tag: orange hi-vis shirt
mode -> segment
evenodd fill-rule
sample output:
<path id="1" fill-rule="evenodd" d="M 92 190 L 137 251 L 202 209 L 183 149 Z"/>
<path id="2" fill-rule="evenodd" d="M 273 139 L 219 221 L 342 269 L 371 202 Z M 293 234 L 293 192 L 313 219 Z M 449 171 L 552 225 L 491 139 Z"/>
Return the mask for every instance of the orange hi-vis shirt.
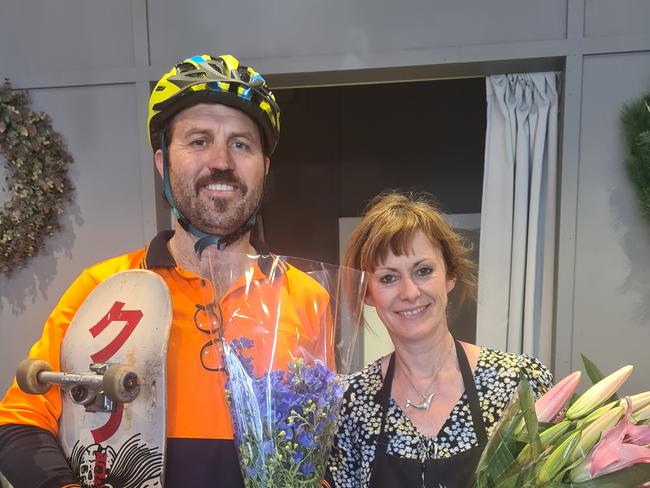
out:
<path id="1" fill-rule="evenodd" d="M 61 345 L 67 328 L 84 299 L 103 280 L 120 271 L 140 268 L 155 271 L 166 281 L 172 298 L 173 319 L 168 347 L 167 364 L 167 438 L 166 486 L 171 486 L 183 476 L 191 476 L 194 482 L 204 478 L 207 486 L 217 479 L 226 483 L 218 486 L 233 486 L 224 480 L 239 483 L 239 468 L 233 445 L 232 423 L 225 397 L 225 372 L 207 370 L 201 362 L 200 353 L 211 337 L 197 329 L 194 319 L 197 308 L 208 303 L 211 287 L 206 280 L 177 266 L 167 248 L 172 232 L 162 232 L 153 239 L 149 247 L 101 262 L 83 271 L 66 291 L 48 318 L 39 341 L 34 344 L 29 353 L 29 358 L 47 360 L 55 371 L 59 370 Z M 268 296 L 263 296 L 271 288 L 249 286 L 265 276 L 260 264 L 249 283 L 236 282 L 220 301 L 223 317 L 242 316 L 244 321 L 223 321 L 226 339 L 245 337 L 255 340 L 255 346 L 245 353 L 252 356 L 256 372 L 268 369 L 270 358 L 267 341 L 276 341 L 276 353 L 273 357 L 273 365 L 280 368 L 297 351 L 320 355 L 326 350 L 328 363 L 333 364 L 334 356 L 328 293 L 317 282 L 304 273 L 290 266 L 285 266 L 280 277 L 274 281 L 274 291 Z M 14 381 L 0 405 L 0 425 L 15 424 L 36 426 L 49 431 L 56 436 L 62 405 L 59 388 L 53 388 L 43 396 L 23 393 Z M 261 317 L 262 307 L 276 306 L 278 333 L 266 330 Z"/>

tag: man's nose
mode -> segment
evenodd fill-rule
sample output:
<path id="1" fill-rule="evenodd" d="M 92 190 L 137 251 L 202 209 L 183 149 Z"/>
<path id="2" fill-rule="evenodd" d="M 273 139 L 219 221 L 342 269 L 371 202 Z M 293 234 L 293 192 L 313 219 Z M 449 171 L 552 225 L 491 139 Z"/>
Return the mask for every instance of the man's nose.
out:
<path id="1" fill-rule="evenodd" d="M 209 156 L 208 167 L 223 170 L 233 169 L 233 164 L 231 155 L 225 142 L 217 140 L 213 144 Z"/>

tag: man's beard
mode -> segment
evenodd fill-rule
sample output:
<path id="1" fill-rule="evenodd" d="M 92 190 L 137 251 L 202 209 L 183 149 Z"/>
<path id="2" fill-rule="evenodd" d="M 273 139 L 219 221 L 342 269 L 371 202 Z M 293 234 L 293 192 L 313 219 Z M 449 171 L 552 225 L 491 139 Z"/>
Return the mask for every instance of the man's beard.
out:
<path id="1" fill-rule="evenodd" d="M 201 178 L 193 185 L 188 182 L 181 184 L 182 179 L 175 174 L 170 167 L 170 183 L 174 199 L 178 208 L 191 225 L 206 233 L 224 236 L 234 232 L 246 222 L 258 205 L 262 195 L 263 181 L 251 188 L 237 178 L 231 170 L 212 169 L 210 174 Z M 228 198 L 210 198 L 200 194 L 201 189 L 210 184 L 222 184 L 233 185 L 235 189 L 232 196 Z"/>

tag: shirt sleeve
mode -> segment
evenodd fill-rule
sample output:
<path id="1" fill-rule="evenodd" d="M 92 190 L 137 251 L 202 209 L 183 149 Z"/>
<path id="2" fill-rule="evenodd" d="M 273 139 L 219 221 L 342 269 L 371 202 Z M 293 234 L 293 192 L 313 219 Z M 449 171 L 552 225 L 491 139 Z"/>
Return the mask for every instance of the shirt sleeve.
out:
<path id="1" fill-rule="evenodd" d="M 65 486 L 78 486 L 71 470 L 53 435 L 49 432 L 38 427 L 8 424 L 0 426 L 0 471 L 12 484 L 14 488 L 58 488 Z"/>
<path id="2" fill-rule="evenodd" d="M 355 488 L 363 485 L 362 478 L 363 461 L 372 461 L 368 456 L 369 445 L 366 439 L 361 439 L 359 413 L 355 411 L 355 389 L 364 387 L 362 385 L 350 384 L 346 391 L 338 418 L 337 431 L 330 453 L 323 487 L 327 487 L 327 482 L 331 488 Z M 367 457 L 362 460 L 362 456 Z"/>
<path id="3" fill-rule="evenodd" d="M 45 360 L 51 365 L 54 371 L 60 371 L 60 350 L 63 337 L 75 313 L 85 298 L 96 285 L 97 281 L 89 273 L 83 272 L 66 291 L 46 321 L 41 337 L 32 347 L 27 358 Z M 61 397 L 59 388 L 52 388 L 46 393 L 42 395 L 30 395 L 21 390 L 14 379 L 13 383 L 0 404 L 0 425 L 9 424 L 30 425 L 46 430 L 56 437 L 58 430 L 58 422 L 61 412 Z"/>
<path id="4" fill-rule="evenodd" d="M 52 388 L 44 395 L 31 395 L 21 391 L 15 380 L 0 404 L 0 469 L 15 488 L 27 487 L 49 488 L 75 484 L 73 474 L 56 439 L 58 432 L 58 422 L 61 412 L 61 396 L 59 388 Z M 46 321 L 41 337 L 31 348 L 28 355 L 29 359 L 40 359 L 49 362 L 55 372 L 60 370 L 60 350 L 63 337 L 76 311 L 85 298 L 98 283 L 89 273 L 84 272 L 67 290 Z"/>
<path id="5" fill-rule="evenodd" d="M 531 386 L 536 397 L 540 397 L 542 395 L 553 386 L 553 376 L 549 369 L 537 359 L 528 355 L 522 355 L 520 365 Z"/>

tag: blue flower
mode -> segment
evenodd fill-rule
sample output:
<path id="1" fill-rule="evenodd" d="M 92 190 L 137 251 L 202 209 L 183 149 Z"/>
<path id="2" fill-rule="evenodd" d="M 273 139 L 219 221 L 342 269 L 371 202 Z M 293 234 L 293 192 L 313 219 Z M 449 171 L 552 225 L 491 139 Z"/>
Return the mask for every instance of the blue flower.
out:
<path id="1" fill-rule="evenodd" d="M 304 456 L 303 452 L 301 451 L 297 451 L 293 453 L 293 459 L 296 464 L 298 464 L 303 460 Z"/>
<path id="2" fill-rule="evenodd" d="M 275 448 L 273 440 L 268 440 L 264 442 L 263 442 L 261 448 L 262 446 L 262 452 L 266 455 L 272 454 L 275 452 Z"/>
<path id="3" fill-rule="evenodd" d="M 231 410 L 234 428 L 234 439 L 240 454 L 246 486 L 294 486 L 303 485 L 305 481 L 317 483 L 322 475 L 323 464 L 330 446 L 331 433 L 336 429 L 336 420 L 344 390 L 341 380 L 320 361 L 307 361 L 302 358 L 291 359 L 286 370 L 275 369 L 255 376 L 252 355 L 245 355 L 254 345 L 250 339 L 243 337 L 230 342 L 245 371 L 240 378 L 231 381 L 230 376 L 226 381 L 227 396 Z"/>
<path id="4" fill-rule="evenodd" d="M 304 462 L 300 467 L 300 471 L 301 471 L 303 475 L 307 476 L 313 473 L 315 473 L 316 470 L 313 464 L 309 462 Z"/>
<path id="5" fill-rule="evenodd" d="M 312 433 L 308 431 L 306 431 L 298 435 L 297 440 L 301 447 L 309 449 L 313 447 L 314 447 L 315 443 L 314 441 L 314 437 Z"/>

